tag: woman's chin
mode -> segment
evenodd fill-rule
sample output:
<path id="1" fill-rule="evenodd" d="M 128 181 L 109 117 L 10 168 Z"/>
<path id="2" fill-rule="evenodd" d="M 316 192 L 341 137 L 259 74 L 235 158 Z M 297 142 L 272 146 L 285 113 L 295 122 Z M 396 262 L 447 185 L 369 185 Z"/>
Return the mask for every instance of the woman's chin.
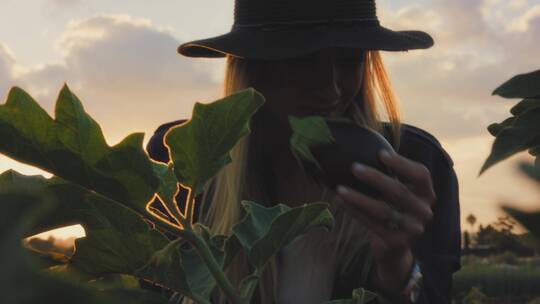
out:
<path id="1" fill-rule="evenodd" d="M 337 110 L 333 111 L 300 111 L 295 114 L 291 114 L 298 117 L 302 117 L 317 116 L 328 118 L 334 118 L 344 116 L 342 115 L 344 114 Z"/>

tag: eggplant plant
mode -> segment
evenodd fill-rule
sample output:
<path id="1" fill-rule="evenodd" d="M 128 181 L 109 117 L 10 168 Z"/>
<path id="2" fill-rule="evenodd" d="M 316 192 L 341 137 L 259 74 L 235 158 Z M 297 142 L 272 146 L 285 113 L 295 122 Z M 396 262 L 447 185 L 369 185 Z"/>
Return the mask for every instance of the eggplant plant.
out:
<path id="1" fill-rule="evenodd" d="M 272 256 L 293 239 L 315 227 L 333 230 L 334 220 L 326 202 L 314 202 L 294 208 L 281 204 L 268 208 L 251 201 L 241 201 L 245 216 L 234 227 L 231 235 L 214 235 L 203 224 L 193 222 L 195 198 L 203 192 L 212 178 L 231 161 L 229 152 L 239 140 L 250 132 L 249 121 L 264 102 L 263 96 L 251 88 L 208 104 L 196 103 L 190 121 L 170 130 L 163 141 L 169 149 L 171 162 L 165 164 L 151 160 L 142 147 L 144 133 L 131 134 L 113 147 L 107 144 L 100 126 L 85 110 L 81 102 L 65 85 L 58 95 L 54 119 L 25 91 L 17 87 L 10 89 L 6 103 L 0 106 L 0 153 L 20 162 L 39 168 L 52 174 L 51 178 L 23 175 L 10 169 L 0 175 L 0 250 L 3 273 L 1 285 L 2 303 L 41 303 L 45 302 L 98 304 L 105 303 L 169 303 L 178 301 L 159 292 L 143 289 L 133 282 L 148 281 L 171 293 L 192 299 L 195 303 L 211 303 L 213 293 L 219 289 L 224 293 L 229 303 L 240 304 L 251 303 L 260 277 Z M 81 224 L 87 235 L 76 240 L 74 256 L 59 259 L 21 246 L 21 239 L 38 233 L 74 224 Z M 236 255 L 242 250 L 248 258 L 252 271 L 238 286 L 234 286 L 225 275 L 225 270 Z M 358 288 L 351 298 L 329 302 L 358 304 L 369 303 L 376 295 Z M 181 191 L 187 193 L 184 210 L 179 209 L 174 197 Z M 115 276 L 122 277 L 113 284 L 104 279 Z M 156 200 L 162 205 L 155 208 Z"/>
<path id="2" fill-rule="evenodd" d="M 492 94 L 506 98 L 521 99 L 518 103 L 510 109 L 512 116 L 499 123 L 494 123 L 489 126 L 488 130 L 495 138 L 490 155 L 486 160 L 480 171 L 480 175 L 494 165 L 520 152 L 527 151 L 530 155 L 534 157 L 534 163 L 522 162 L 519 166 L 521 171 L 540 184 L 540 70 L 515 76 L 497 88 Z M 517 210 L 505 205 L 502 208 L 533 234 L 536 238 L 540 238 L 540 212 L 528 212 Z"/>

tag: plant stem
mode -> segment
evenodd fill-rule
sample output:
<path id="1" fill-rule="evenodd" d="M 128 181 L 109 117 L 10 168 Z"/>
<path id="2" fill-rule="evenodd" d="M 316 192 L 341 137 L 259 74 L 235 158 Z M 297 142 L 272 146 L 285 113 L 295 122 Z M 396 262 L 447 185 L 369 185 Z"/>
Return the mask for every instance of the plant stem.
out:
<path id="1" fill-rule="evenodd" d="M 195 199 L 192 196 L 191 190 L 188 195 L 188 197 L 186 201 L 186 211 L 184 217 L 180 218 L 180 221 L 185 230 L 192 230 L 192 224 L 194 212 Z"/>
<path id="2" fill-rule="evenodd" d="M 158 220 L 154 222 L 159 226 L 175 234 L 184 239 L 194 246 L 198 253 L 205 263 L 219 286 L 224 292 L 229 300 L 234 304 L 245 304 L 242 298 L 226 277 L 220 266 L 214 257 L 205 241 L 192 230 L 186 230 L 173 226 L 167 224 Z"/>
<path id="3" fill-rule="evenodd" d="M 189 190 L 188 195 L 186 199 L 185 214 L 179 214 L 177 217 L 184 230 L 190 231 L 194 230 L 192 228 L 194 210 L 195 200 L 193 194 L 192 189 L 189 188 Z"/>
<path id="4" fill-rule="evenodd" d="M 258 280 L 255 280 L 246 285 L 244 289 L 242 290 L 241 291 L 241 295 L 245 302 L 245 303 L 249 303 L 253 296 L 253 294 L 259 282 L 263 269 L 255 269 L 255 271 L 250 275 L 247 277 L 256 276 Z"/>
<path id="5" fill-rule="evenodd" d="M 205 241 L 200 237 L 192 232 L 186 232 L 186 238 L 195 248 L 201 257 L 205 262 L 208 268 L 216 281 L 218 285 L 224 292 L 229 300 L 234 304 L 245 304 L 244 300 L 240 296 L 237 291 L 226 277 L 219 264 L 218 264 Z"/>

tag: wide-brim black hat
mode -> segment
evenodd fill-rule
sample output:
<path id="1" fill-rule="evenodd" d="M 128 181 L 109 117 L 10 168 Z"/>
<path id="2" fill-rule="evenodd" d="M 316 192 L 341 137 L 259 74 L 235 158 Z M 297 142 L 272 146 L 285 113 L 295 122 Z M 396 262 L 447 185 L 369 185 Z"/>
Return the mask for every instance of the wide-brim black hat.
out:
<path id="1" fill-rule="evenodd" d="M 188 42 L 179 46 L 178 53 L 190 57 L 205 57 L 214 58 L 229 55 L 242 58 L 271 60 L 295 57 L 314 52 L 327 48 L 356 48 L 368 50 L 401 51 L 416 49 L 425 49 L 431 47 L 434 42 L 430 35 L 422 31 L 395 31 L 381 26 L 377 17 L 374 0 L 236 0 L 235 5 L 234 23 L 231 32 L 216 37 Z"/>

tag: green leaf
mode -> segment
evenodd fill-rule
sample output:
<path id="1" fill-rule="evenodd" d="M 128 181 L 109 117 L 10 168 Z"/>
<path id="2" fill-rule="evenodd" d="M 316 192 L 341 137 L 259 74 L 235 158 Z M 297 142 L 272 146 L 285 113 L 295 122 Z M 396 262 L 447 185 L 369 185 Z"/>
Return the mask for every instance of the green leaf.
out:
<path id="1" fill-rule="evenodd" d="M 221 235 L 212 235 L 208 227 L 200 223 L 194 223 L 193 228 L 201 237 L 206 243 L 214 247 L 219 249 L 224 252 L 223 265 L 222 269 L 226 269 L 231 262 L 241 249 L 242 247 L 237 237 L 233 234 L 229 236 Z"/>
<path id="2" fill-rule="evenodd" d="M 492 135 L 496 137 L 502 130 L 512 125 L 512 124 L 515 120 L 515 117 L 511 117 L 506 119 L 502 122 L 500 123 L 494 123 L 488 126 L 488 130 L 490 133 Z"/>
<path id="3" fill-rule="evenodd" d="M 161 220 L 177 226 L 181 226 L 181 218 L 185 217 L 185 210 L 179 210 L 178 205 L 175 199 L 176 196 L 182 188 L 175 176 L 174 171 L 174 167 L 172 163 L 166 165 L 155 162 L 153 164 L 155 174 L 159 179 L 159 185 L 157 192 L 160 202 L 168 213 L 167 215 L 159 215 L 156 210 L 153 210 L 155 216 L 161 219 Z"/>
<path id="4" fill-rule="evenodd" d="M 97 277 L 111 273 L 132 274 L 139 268 L 146 264 L 155 251 L 160 250 L 169 242 L 166 237 L 156 230 L 152 229 L 137 213 L 100 195 L 58 178 L 46 179 L 40 176 L 25 176 L 12 171 L 8 171 L 0 175 L 0 189 L 18 188 L 20 194 L 33 193 L 42 197 L 55 204 L 54 211 L 36 218 L 25 234 L 32 234 L 67 225 L 80 223 L 85 230 L 87 236 L 76 240 L 76 251 L 70 262 L 70 266 L 84 273 Z M 0 203 L 0 210 L 5 213 L 4 206 Z M 17 207 L 26 208 L 24 203 Z"/>
<path id="5" fill-rule="evenodd" d="M 538 98 L 526 98 L 514 106 L 510 111 L 514 116 L 518 116 L 533 108 L 540 107 L 540 99 Z"/>
<path id="6" fill-rule="evenodd" d="M 225 240 L 224 249 L 225 255 L 223 265 L 223 269 L 227 269 L 227 268 L 242 248 L 242 245 L 236 235 L 232 234 Z"/>
<path id="7" fill-rule="evenodd" d="M 147 264 L 137 271 L 137 275 L 148 279 L 160 285 L 168 287 L 192 298 L 197 298 L 209 300 L 211 293 L 216 286 L 216 282 L 205 263 L 193 247 L 188 248 L 184 248 L 185 241 L 181 240 L 177 240 L 172 242 L 162 249 L 156 252 Z M 208 244 L 212 254 L 220 265 L 223 265 L 224 258 L 224 254 L 222 250 L 211 243 Z"/>
<path id="8" fill-rule="evenodd" d="M 362 288 L 359 289 L 357 289 L 353 290 L 353 300 L 355 304 L 362 304 L 369 303 L 376 299 L 378 295 L 374 293 L 366 290 Z"/>
<path id="9" fill-rule="evenodd" d="M 350 299 L 342 299 L 324 302 L 324 304 L 366 304 L 374 302 L 377 298 L 377 294 L 374 293 L 366 290 L 362 288 L 357 289 L 353 290 L 352 298 Z"/>
<path id="10" fill-rule="evenodd" d="M 511 126 L 506 127 L 498 133 L 493 144 L 491 153 L 481 169 L 480 174 L 484 172 L 489 168 L 499 162 L 515 154 L 538 145 L 540 142 L 540 108 L 534 108 L 517 117 Z"/>
<path id="11" fill-rule="evenodd" d="M 142 147 L 143 133 L 132 134 L 113 147 L 107 145 L 99 125 L 85 112 L 81 102 L 65 85 L 58 97 L 55 110 L 56 116 L 55 121 L 22 89 L 15 87 L 10 90 L 6 104 L 0 106 L 0 152 L 18 161 L 35 166 L 53 174 L 110 198 L 144 215 L 146 206 L 154 194 L 159 182 L 154 173 L 151 163 Z"/>
<path id="12" fill-rule="evenodd" d="M 289 116 L 289 122 L 293 132 L 290 140 L 290 144 L 292 153 L 302 167 L 302 160 L 309 161 L 316 165 L 318 169 L 322 170 L 320 165 L 310 150 L 313 146 L 323 145 L 335 142 L 330 130 L 327 125 L 325 119 L 319 116 L 313 116 L 302 118 L 298 118 L 294 116 Z"/>
<path id="13" fill-rule="evenodd" d="M 497 88 L 493 93 L 494 95 L 498 95 L 502 97 L 509 98 L 519 98 L 540 97 L 540 70 L 529 73 L 517 75 Z"/>
<path id="14" fill-rule="evenodd" d="M 55 203 L 46 197 L 28 192 L 22 192 L 19 186 L 8 187 L 4 186 L 0 195 L 0 206 L 2 210 L 0 214 L 0 266 L 4 279 L 0 287 L 0 294 L 2 294 L 2 303 L 41 303 L 45 300 L 54 299 L 55 303 L 106 304 L 110 303 L 129 304 L 163 304 L 167 303 L 165 299 L 159 295 L 143 290 L 100 290 L 92 288 L 92 285 L 81 285 L 71 277 L 64 274 L 47 273 L 38 270 L 39 263 L 35 260 L 22 249 L 20 239 L 24 235 L 35 226 L 40 219 L 56 212 Z"/>
<path id="15" fill-rule="evenodd" d="M 502 206 L 502 209 L 511 216 L 524 227 L 533 235 L 538 239 L 540 239 L 540 211 L 532 212 L 526 212 L 515 209 L 511 207 L 506 206 Z"/>
<path id="16" fill-rule="evenodd" d="M 252 89 L 248 89 L 209 104 L 196 103 L 193 112 L 192 117 L 189 121 L 170 130 L 165 137 L 165 142 L 169 149 L 174 163 L 174 171 L 179 182 L 192 188 L 194 198 L 202 192 L 205 184 L 226 165 L 231 162 L 230 151 L 241 138 L 250 133 L 249 122 L 252 116 L 264 102 L 264 96 Z"/>
<path id="17" fill-rule="evenodd" d="M 242 247 L 237 237 L 233 234 L 229 236 L 221 235 L 212 235 L 208 227 L 200 223 L 195 223 L 193 226 L 195 231 L 199 234 L 206 243 L 224 252 L 224 255 L 222 269 L 226 269 L 231 262 L 238 253 L 242 248 Z"/>
<path id="18" fill-rule="evenodd" d="M 266 208 L 250 201 L 241 201 L 246 213 L 242 221 L 233 227 L 233 232 L 237 237 L 240 243 L 246 251 L 251 264 L 258 269 L 262 269 L 269 259 L 278 252 L 281 248 L 300 235 L 306 233 L 310 228 L 317 227 L 323 227 L 329 230 L 333 229 L 334 221 L 333 217 L 328 208 L 328 204 L 323 202 L 318 202 L 304 205 L 299 207 L 293 208 L 280 204 L 270 208 Z"/>

